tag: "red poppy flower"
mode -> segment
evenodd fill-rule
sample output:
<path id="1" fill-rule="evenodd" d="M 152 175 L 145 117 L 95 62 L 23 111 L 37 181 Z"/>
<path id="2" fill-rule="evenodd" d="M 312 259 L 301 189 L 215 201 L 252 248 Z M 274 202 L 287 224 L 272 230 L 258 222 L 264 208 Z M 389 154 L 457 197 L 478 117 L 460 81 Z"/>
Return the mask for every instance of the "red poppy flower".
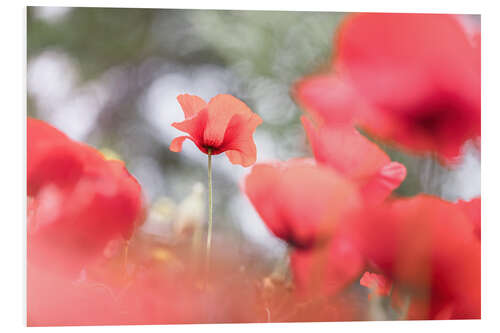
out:
<path id="1" fill-rule="evenodd" d="M 27 132 L 28 136 L 27 180 L 29 200 L 28 213 L 28 261 L 49 269 L 55 269 L 75 275 L 88 263 L 101 255 L 108 242 L 118 238 L 129 239 L 143 211 L 141 189 L 137 181 L 129 174 L 122 162 L 105 160 L 98 151 L 90 147 L 71 140 L 61 132 L 40 120 L 28 118 Z"/>
<path id="2" fill-rule="evenodd" d="M 420 195 L 410 199 L 400 199 L 364 214 L 361 218 L 352 220 L 349 226 L 353 229 L 353 244 L 372 265 L 394 283 L 397 290 L 396 297 L 401 300 L 403 294 L 411 298 L 409 319 L 425 319 L 442 318 L 446 313 L 448 318 L 480 318 L 481 263 L 480 243 L 473 233 L 473 226 L 461 209 L 453 204 L 432 196 Z"/>
<path id="3" fill-rule="evenodd" d="M 336 42 L 336 52 L 330 72 L 304 78 L 295 86 L 294 95 L 300 104 L 309 112 L 330 126 L 335 126 L 356 123 L 372 134 L 418 153 L 437 152 L 443 162 L 449 162 L 460 154 L 460 149 L 465 141 L 477 138 L 480 134 L 480 32 L 470 37 L 455 17 L 450 15 L 418 14 L 351 14 L 341 27 Z"/>
<path id="4" fill-rule="evenodd" d="M 338 35 L 336 64 L 339 71 L 370 104 L 375 115 L 361 124 L 373 133 L 417 152 L 435 151 L 446 161 L 460 155 L 460 149 L 464 142 L 480 135 L 481 106 L 480 101 L 480 52 L 473 39 L 469 37 L 457 18 L 451 15 L 419 14 L 365 14 L 351 15 L 342 25 Z"/>
<path id="5" fill-rule="evenodd" d="M 303 116 L 301 119 L 317 162 L 330 167 L 359 185 L 363 197 L 367 203 L 379 203 L 389 196 L 393 190 L 397 188 L 406 177 L 406 167 L 399 162 L 391 162 L 389 156 L 374 143 L 369 140 L 352 127 L 346 126 L 339 126 L 331 129 L 325 126 L 315 126 L 310 120 Z"/>
<path id="6" fill-rule="evenodd" d="M 406 171 L 404 166 L 396 162 L 391 162 L 389 158 L 381 149 L 364 137 L 352 127 L 346 126 L 338 126 L 334 128 L 328 128 L 324 126 L 314 126 L 308 118 L 302 117 L 303 124 L 310 141 L 317 162 L 329 167 L 359 186 L 365 204 L 373 204 L 380 203 L 405 179 Z M 331 236 L 326 246 L 309 249 L 299 249 L 294 251 L 291 256 L 291 266 L 295 283 L 299 294 L 308 295 L 315 293 L 331 295 L 337 293 L 358 278 L 365 266 L 365 259 L 359 251 L 352 245 L 350 232 L 356 232 L 347 227 L 351 221 L 347 217 L 338 221 L 335 232 Z"/>
<path id="7" fill-rule="evenodd" d="M 278 237 L 298 248 L 307 248 L 312 246 L 316 243 L 329 238 L 344 215 L 359 206 L 359 197 L 356 186 L 329 168 L 313 165 L 314 161 L 302 160 L 293 160 L 283 163 L 256 164 L 244 180 L 244 191 L 263 220 L 271 231 Z"/>
<path id="8" fill-rule="evenodd" d="M 211 99 L 208 104 L 199 97 L 185 94 L 176 97 L 184 112 L 185 120 L 179 123 L 173 123 L 172 126 L 179 130 L 189 134 L 189 136 L 183 136 L 175 138 L 170 145 L 170 150 L 176 152 L 181 151 L 183 142 L 187 139 L 192 140 L 201 151 L 206 154 L 216 155 L 225 152 L 231 163 L 247 167 L 256 162 L 256 147 L 252 137 L 256 127 L 262 123 L 262 119 L 248 108 L 243 102 L 232 96 L 224 94 L 218 95 Z"/>

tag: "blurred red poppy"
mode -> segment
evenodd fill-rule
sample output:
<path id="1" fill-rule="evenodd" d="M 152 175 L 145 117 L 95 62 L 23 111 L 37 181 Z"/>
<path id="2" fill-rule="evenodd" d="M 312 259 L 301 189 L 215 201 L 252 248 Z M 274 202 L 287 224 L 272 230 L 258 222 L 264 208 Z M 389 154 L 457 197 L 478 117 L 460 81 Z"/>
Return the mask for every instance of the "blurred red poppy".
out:
<path id="1" fill-rule="evenodd" d="M 406 178 L 406 167 L 400 163 L 391 161 L 388 155 L 375 144 L 362 135 L 355 128 L 348 126 L 338 126 L 334 128 L 329 128 L 325 126 L 315 126 L 307 117 L 303 116 L 302 121 L 314 155 L 317 162 L 330 167 L 359 185 L 361 193 L 367 204 L 379 203 L 386 199 L 401 183 Z"/>
<path id="2" fill-rule="evenodd" d="M 408 315 L 408 319 L 453 319 L 480 318 L 481 300 L 481 265 L 480 242 L 474 235 L 472 223 L 458 206 L 435 197 L 424 195 L 419 195 L 410 199 L 399 199 L 366 213 L 360 219 L 353 219 L 349 226 L 355 231 L 353 243 L 374 268 L 378 270 L 394 283 L 395 291 L 394 298 L 399 305 L 406 296 L 411 300 Z"/>
<path id="3" fill-rule="evenodd" d="M 314 165 L 314 161 L 309 160 L 292 160 L 282 163 L 256 164 L 244 180 L 244 191 L 263 220 L 271 231 L 278 237 L 286 241 L 297 248 L 306 249 L 329 238 L 343 216 L 360 206 L 359 195 L 356 186 L 334 171 L 329 168 Z"/>
<path id="4" fill-rule="evenodd" d="M 187 139 L 192 140 L 201 151 L 206 154 L 216 155 L 225 152 L 231 163 L 247 167 L 256 162 L 256 147 L 252 137 L 255 130 L 262 122 L 261 118 L 250 110 L 242 101 L 230 95 L 224 94 L 218 95 L 211 99 L 208 104 L 199 97 L 186 94 L 177 96 L 177 98 L 184 112 L 185 118 L 183 122 L 175 123 L 171 125 L 181 131 L 186 132 L 190 136 L 181 136 L 174 139 L 170 146 L 170 150 L 176 152 L 181 151 L 183 142 Z"/>
<path id="5" fill-rule="evenodd" d="M 480 32 L 469 37 L 456 17 L 449 15 L 419 14 L 372 14 L 364 13 L 350 15 L 341 26 L 335 45 L 337 53 L 330 72 L 304 78 L 295 86 L 294 94 L 299 103 L 309 112 L 331 126 L 353 123 L 361 126 L 371 134 L 417 153 L 436 152 L 443 162 L 451 162 L 457 157 L 464 142 L 480 136 L 481 107 L 480 102 Z"/>
<path id="6" fill-rule="evenodd" d="M 32 118 L 28 118 L 27 131 L 27 152 L 28 220 L 28 262 L 43 266 L 47 269 L 54 269 L 75 275 L 88 263 L 100 256 L 109 241 L 119 238 L 129 239 L 143 211 L 143 204 L 140 184 L 128 172 L 123 163 L 119 161 L 107 161 L 97 150 L 85 145 L 71 140 L 64 134 L 46 123 Z"/>
<path id="7" fill-rule="evenodd" d="M 351 15 L 343 24 L 338 33 L 336 63 L 340 73 L 348 79 L 359 93 L 373 106 L 374 115 L 362 125 L 375 134 L 417 152 L 435 151 L 446 161 L 458 156 L 463 143 L 480 135 L 481 106 L 480 93 L 480 64 L 479 49 L 468 35 L 456 16 L 448 15 L 422 14 L 365 14 Z"/>

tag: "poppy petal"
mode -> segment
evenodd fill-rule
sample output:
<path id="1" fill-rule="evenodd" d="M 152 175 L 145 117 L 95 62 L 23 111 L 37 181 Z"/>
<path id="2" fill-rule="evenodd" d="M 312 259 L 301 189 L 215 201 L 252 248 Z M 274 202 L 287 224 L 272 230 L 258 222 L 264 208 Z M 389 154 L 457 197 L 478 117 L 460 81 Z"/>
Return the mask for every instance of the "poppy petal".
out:
<path id="1" fill-rule="evenodd" d="M 339 79 L 338 76 L 332 73 L 308 77 L 304 78 L 295 85 L 294 90 L 294 96 L 305 109 L 314 116 L 316 121 L 323 121 L 330 126 L 341 124 L 351 124 L 361 110 L 360 96 L 357 96 L 354 89 L 344 80 Z"/>
<path id="2" fill-rule="evenodd" d="M 324 126 L 317 127 L 306 117 L 302 116 L 301 119 L 313 151 L 315 157 L 318 162 L 329 166 L 350 178 L 363 181 L 368 179 L 379 172 L 380 169 L 390 162 L 389 157 L 375 144 L 362 135 L 355 129 L 351 127 L 344 127 L 328 128 Z"/>
<path id="3" fill-rule="evenodd" d="M 208 110 L 205 108 L 197 113 L 191 117 L 181 122 L 172 123 L 173 127 L 190 135 L 194 142 L 197 142 L 201 146 L 203 146 L 203 133 L 205 129 L 207 123 L 208 115 Z"/>
<path id="4" fill-rule="evenodd" d="M 182 94 L 176 97 L 178 101 L 181 106 L 185 116 L 185 119 L 189 118 L 193 116 L 204 108 L 206 108 L 207 104 L 204 100 L 197 96 L 193 95 L 186 94 Z"/>
<path id="5" fill-rule="evenodd" d="M 225 94 L 221 94 L 212 98 L 208 104 L 208 118 L 203 135 L 204 144 L 211 147 L 219 147 L 224 140 L 226 131 L 234 115 L 241 115 L 243 120 L 249 120 L 254 113 L 250 109 L 247 105 L 238 99 L 230 95 Z"/>
<path id="6" fill-rule="evenodd" d="M 27 131 L 28 143 L 32 144 L 41 142 L 42 141 L 48 141 L 53 142 L 62 141 L 66 141 L 69 139 L 67 135 L 57 129 L 49 124 L 41 120 L 34 118 L 28 117 L 27 122 Z"/>
<path id="7" fill-rule="evenodd" d="M 193 140 L 192 139 L 192 138 L 188 136 L 181 136 L 173 139 L 170 145 L 169 149 L 173 152 L 180 152 L 182 149 L 183 142 L 187 139 Z"/>
<path id="8" fill-rule="evenodd" d="M 286 225 L 282 223 L 280 212 L 279 203 L 276 198 L 280 198 L 277 192 L 280 176 L 279 169 L 270 164 L 257 164 L 252 167 L 251 171 L 246 177 L 244 181 L 244 189 L 245 193 L 256 209 L 257 212 L 270 230 L 278 237 L 283 239 L 287 236 Z"/>
<path id="9" fill-rule="evenodd" d="M 297 248 L 307 248 L 327 241 L 342 218 L 351 211 L 359 207 L 360 202 L 357 187 L 346 179 L 329 168 L 312 165 L 301 160 L 293 160 L 289 162 L 274 164 L 259 164 L 253 167 L 251 172 L 246 178 L 244 187 L 247 195 L 257 211 L 273 233 Z"/>
<path id="10" fill-rule="evenodd" d="M 338 56 L 335 61 L 341 67 L 341 71 L 347 71 L 353 83 L 361 90 L 363 95 L 384 105 L 400 103 L 405 99 L 413 99 L 432 87 L 428 85 L 429 79 L 446 80 L 446 84 L 460 85 L 479 82 L 479 72 L 469 66 L 476 63 L 476 51 L 472 48 L 467 35 L 457 19 L 452 15 L 414 14 L 363 13 L 350 16 L 342 25 L 338 37 Z"/>
<path id="11" fill-rule="evenodd" d="M 356 186 L 340 175 L 329 168 L 300 164 L 284 169 L 281 178 L 280 188 L 282 216 L 288 225 L 292 238 L 297 246 L 309 246 L 316 242 L 320 242 L 329 238 L 343 217 L 351 210 L 359 207 L 359 197 Z"/>
<path id="12" fill-rule="evenodd" d="M 239 115 L 234 115 L 229 123 L 224 136 L 224 140 L 219 149 L 222 151 L 226 151 L 226 154 L 232 164 L 240 164 L 244 167 L 247 167 L 256 162 L 257 152 L 256 146 L 252 137 L 253 133 L 257 127 L 262 123 L 262 119 L 256 114 L 251 114 L 249 119 L 247 121 L 244 116 L 237 114 Z"/>
<path id="13" fill-rule="evenodd" d="M 375 176 L 362 186 L 361 193 L 366 202 L 374 204 L 380 203 L 388 197 L 402 182 L 406 177 L 406 167 L 400 163 L 396 162 L 391 162 L 380 169 L 379 171 Z"/>
<path id="14" fill-rule="evenodd" d="M 51 183 L 55 183 L 59 186 L 70 186 L 76 182 L 83 171 L 83 159 L 76 145 L 63 133 L 45 122 L 29 117 L 27 120 L 27 190 L 28 195 L 32 196 L 36 195 L 37 191 L 45 185 Z"/>
<path id="15" fill-rule="evenodd" d="M 318 292 L 322 294 L 332 295 L 340 291 L 359 277 L 364 267 L 364 260 L 360 253 L 351 245 L 348 239 L 344 239 L 342 233 L 335 233 L 330 243 L 325 247 L 294 251 L 291 256 L 291 265 L 294 281 L 299 293 L 303 293 Z"/>

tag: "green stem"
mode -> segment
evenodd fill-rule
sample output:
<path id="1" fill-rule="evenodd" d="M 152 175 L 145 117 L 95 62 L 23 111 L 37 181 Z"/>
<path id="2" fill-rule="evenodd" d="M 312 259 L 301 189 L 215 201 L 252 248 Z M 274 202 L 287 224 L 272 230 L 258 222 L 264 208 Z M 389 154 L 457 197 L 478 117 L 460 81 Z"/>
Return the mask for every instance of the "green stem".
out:
<path id="1" fill-rule="evenodd" d="M 212 216 L 213 214 L 212 191 L 212 160 L 211 149 L 208 149 L 208 207 L 209 216 L 208 223 L 208 229 L 206 245 L 206 273 L 208 274 L 210 266 L 210 258 L 211 244 L 212 230 L 213 220 Z"/>

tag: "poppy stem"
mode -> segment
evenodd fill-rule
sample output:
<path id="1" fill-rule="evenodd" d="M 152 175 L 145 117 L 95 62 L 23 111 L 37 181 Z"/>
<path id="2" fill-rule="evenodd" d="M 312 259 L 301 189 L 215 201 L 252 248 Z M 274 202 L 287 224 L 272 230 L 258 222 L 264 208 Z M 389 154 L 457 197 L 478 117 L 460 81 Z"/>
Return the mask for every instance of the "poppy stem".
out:
<path id="1" fill-rule="evenodd" d="M 213 216 L 212 218 L 213 213 L 212 192 L 212 159 L 211 150 L 209 147 L 208 152 L 208 207 L 208 214 L 209 212 L 208 221 L 208 229 L 206 245 L 206 273 L 208 274 L 210 266 L 210 262 L 211 240 L 212 234 Z"/>

